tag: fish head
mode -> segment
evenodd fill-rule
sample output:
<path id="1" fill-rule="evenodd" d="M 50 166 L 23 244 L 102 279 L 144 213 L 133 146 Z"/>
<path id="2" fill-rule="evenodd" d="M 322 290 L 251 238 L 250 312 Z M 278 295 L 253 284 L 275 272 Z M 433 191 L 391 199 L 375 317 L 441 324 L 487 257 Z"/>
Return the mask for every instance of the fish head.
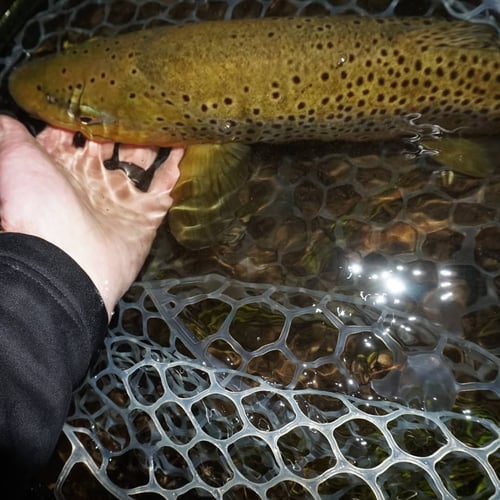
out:
<path id="1" fill-rule="evenodd" d="M 91 94 L 85 90 L 88 83 L 86 76 L 81 69 L 68 58 L 66 54 L 43 57 L 33 60 L 14 69 L 9 78 L 9 91 L 16 103 L 29 114 L 54 126 L 68 130 L 82 132 L 86 137 L 96 140 L 104 140 L 107 136 L 106 129 L 113 126 L 116 121 L 112 114 L 96 101 L 96 93 Z"/>

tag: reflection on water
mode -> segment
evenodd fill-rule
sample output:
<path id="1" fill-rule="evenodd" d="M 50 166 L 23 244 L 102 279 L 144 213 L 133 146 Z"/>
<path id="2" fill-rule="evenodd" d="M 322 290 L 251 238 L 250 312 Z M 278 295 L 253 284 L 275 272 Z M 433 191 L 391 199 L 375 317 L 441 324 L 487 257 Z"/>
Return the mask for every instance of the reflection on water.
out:
<path id="1" fill-rule="evenodd" d="M 360 395 L 369 399 L 382 396 L 427 409 L 460 409 L 473 398 L 476 412 L 491 411 L 492 397 L 483 398 L 480 384 L 487 381 L 489 390 L 498 373 L 494 354 L 499 350 L 495 329 L 499 324 L 498 290 L 500 262 L 495 254 L 499 232 L 497 192 L 500 180 L 499 149 L 497 140 L 477 142 L 485 147 L 492 172 L 488 178 L 473 177 L 453 171 L 451 165 L 437 164 L 433 155 L 408 155 L 403 144 L 353 145 L 302 145 L 284 148 L 263 146 L 255 148 L 251 181 L 242 188 L 238 199 L 242 200 L 227 231 L 236 238 L 220 233 L 220 245 L 196 252 L 184 251 L 163 227 L 141 279 L 169 279 L 211 273 L 251 283 L 262 283 L 313 290 L 321 296 L 343 296 L 326 310 L 315 301 L 298 305 L 311 307 L 311 313 L 288 319 L 269 302 L 238 307 L 236 313 L 225 301 L 203 300 L 186 306 L 178 316 L 206 347 L 207 360 L 257 375 L 286 387 L 306 387 Z M 487 368 L 479 377 L 475 371 L 480 358 Z M 368 331 L 346 332 L 346 328 L 358 329 L 365 324 Z"/>
<path id="2" fill-rule="evenodd" d="M 266 282 L 329 291 L 341 291 L 415 315 L 420 315 L 446 330 L 473 340 L 486 341 L 485 332 L 471 331 L 471 319 L 497 305 L 500 262 L 496 253 L 499 230 L 497 216 L 500 175 L 497 140 L 487 143 L 494 172 L 485 179 L 458 174 L 444 176 L 450 167 L 435 163 L 432 156 L 409 158 L 401 145 L 337 146 L 332 154 L 330 146 L 283 148 L 262 147 L 255 152 L 252 179 L 242 188 L 239 199 L 243 201 L 235 213 L 233 223 L 227 230 L 231 238 L 221 232 L 219 246 L 196 252 L 185 251 L 170 237 L 167 225 L 162 229 L 153 251 L 153 257 L 143 272 L 142 279 L 169 278 L 212 272 L 250 282 Z"/>

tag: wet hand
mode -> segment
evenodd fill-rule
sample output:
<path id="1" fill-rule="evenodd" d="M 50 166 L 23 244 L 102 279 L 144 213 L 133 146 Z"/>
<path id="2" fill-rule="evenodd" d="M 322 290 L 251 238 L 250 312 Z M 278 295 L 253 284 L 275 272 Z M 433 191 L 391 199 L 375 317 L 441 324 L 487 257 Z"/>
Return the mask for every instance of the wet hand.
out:
<path id="1" fill-rule="evenodd" d="M 184 151 L 179 148 L 173 149 L 168 158 L 156 172 L 147 193 L 139 191 L 122 171 L 104 169 L 102 161 L 112 156 L 113 143 L 100 144 L 88 141 L 82 149 L 73 146 L 73 133 L 49 127 L 34 139 L 20 123 L 6 116 L 0 116 L 0 218 L 3 230 L 24 233 L 40 237 L 54 244 L 66 252 L 85 270 L 100 292 L 109 315 L 120 298 L 136 277 L 148 253 L 157 230 L 172 202 L 169 194 L 179 175 L 178 166 Z M 144 147 L 128 147 L 121 150 L 121 159 L 147 168 L 154 161 L 156 150 Z"/>

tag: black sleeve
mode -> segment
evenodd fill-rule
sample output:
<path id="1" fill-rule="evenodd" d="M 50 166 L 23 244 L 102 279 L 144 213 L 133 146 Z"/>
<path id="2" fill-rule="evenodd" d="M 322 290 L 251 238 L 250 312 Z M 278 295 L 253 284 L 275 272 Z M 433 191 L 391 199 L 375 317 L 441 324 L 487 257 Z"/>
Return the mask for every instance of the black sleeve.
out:
<path id="1" fill-rule="evenodd" d="M 69 408 L 72 392 L 82 379 L 106 332 L 107 314 L 100 295 L 89 277 L 72 258 L 55 246 L 39 238 L 16 233 L 0 233 L 0 459 L 1 490 L 4 494 L 7 481 L 13 486 L 34 473 L 48 461 L 57 441 Z"/>

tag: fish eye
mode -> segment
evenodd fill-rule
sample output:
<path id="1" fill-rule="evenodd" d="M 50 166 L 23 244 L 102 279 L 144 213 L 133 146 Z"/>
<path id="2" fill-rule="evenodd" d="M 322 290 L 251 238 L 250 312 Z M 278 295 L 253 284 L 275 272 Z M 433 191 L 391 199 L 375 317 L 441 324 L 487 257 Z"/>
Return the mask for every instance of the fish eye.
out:
<path id="1" fill-rule="evenodd" d="M 80 115 L 79 114 L 78 119 L 81 125 L 87 126 L 98 125 L 103 123 L 103 120 L 101 116 L 96 116 L 94 117 L 86 115 Z"/>
<path id="2" fill-rule="evenodd" d="M 80 116 L 79 119 L 82 124 L 90 124 L 93 120 L 93 118 L 88 116 Z"/>

